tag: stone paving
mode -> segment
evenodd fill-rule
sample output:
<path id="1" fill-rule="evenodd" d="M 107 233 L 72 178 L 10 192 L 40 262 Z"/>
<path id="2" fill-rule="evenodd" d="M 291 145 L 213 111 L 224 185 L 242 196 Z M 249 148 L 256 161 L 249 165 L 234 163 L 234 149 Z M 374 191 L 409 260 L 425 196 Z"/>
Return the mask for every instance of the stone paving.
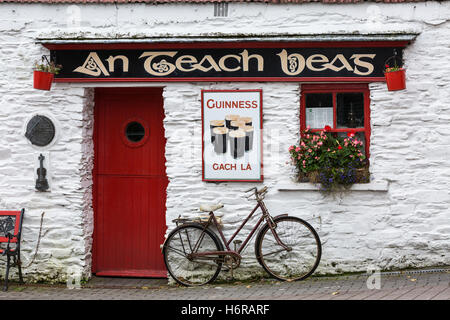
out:
<path id="1" fill-rule="evenodd" d="M 379 278 L 365 274 L 345 276 L 323 277 L 312 277 L 306 280 L 298 282 L 281 282 L 267 279 L 251 282 L 241 282 L 235 281 L 216 283 L 201 287 L 188 288 L 175 285 L 169 285 L 166 279 L 149 279 L 94 277 L 79 289 L 68 289 L 65 285 L 11 284 L 8 292 L 0 292 L 0 300 L 24 300 L 157 300 L 285 300 L 450 300 L 450 269 L 443 269 L 381 273 Z"/>

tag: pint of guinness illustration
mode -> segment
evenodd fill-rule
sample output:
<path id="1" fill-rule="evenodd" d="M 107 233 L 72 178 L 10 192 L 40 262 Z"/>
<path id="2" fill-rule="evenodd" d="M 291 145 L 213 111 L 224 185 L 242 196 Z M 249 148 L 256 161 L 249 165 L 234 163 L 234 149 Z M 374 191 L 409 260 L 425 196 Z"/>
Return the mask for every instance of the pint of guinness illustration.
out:
<path id="1" fill-rule="evenodd" d="M 230 124 L 230 130 L 237 130 L 242 127 L 245 126 L 245 122 L 240 120 L 241 119 L 235 121 L 231 121 Z"/>
<path id="2" fill-rule="evenodd" d="M 239 120 L 240 121 L 244 122 L 246 126 L 252 126 L 252 118 L 250 117 L 240 117 Z"/>
<path id="3" fill-rule="evenodd" d="M 232 131 L 229 133 L 230 149 L 231 156 L 235 159 L 239 158 L 243 156 L 245 152 L 245 146 L 246 134 L 243 130 L 239 129 L 239 130 Z"/>
<path id="4" fill-rule="evenodd" d="M 211 143 L 214 143 L 215 135 L 214 137 L 213 129 L 217 127 L 223 127 L 225 121 L 223 120 L 211 120 L 210 123 L 211 141 Z"/>
<path id="5" fill-rule="evenodd" d="M 217 153 L 226 153 L 227 149 L 227 142 L 228 134 L 229 130 L 227 128 L 223 127 L 217 127 L 213 129 L 214 141 L 214 151 Z"/>
<path id="6" fill-rule="evenodd" d="M 249 151 L 252 150 L 253 144 L 254 128 L 251 126 L 245 126 L 241 128 L 245 133 L 245 151 Z"/>
<path id="7" fill-rule="evenodd" d="M 234 121 L 238 120 L 239 119 L 239 115 L 235 115 L 231 114 L 230 115 L 226 115 L 225 118 L 225 119 L 226 126 L 229 130 L 231 126 L 231 122 Z"/>

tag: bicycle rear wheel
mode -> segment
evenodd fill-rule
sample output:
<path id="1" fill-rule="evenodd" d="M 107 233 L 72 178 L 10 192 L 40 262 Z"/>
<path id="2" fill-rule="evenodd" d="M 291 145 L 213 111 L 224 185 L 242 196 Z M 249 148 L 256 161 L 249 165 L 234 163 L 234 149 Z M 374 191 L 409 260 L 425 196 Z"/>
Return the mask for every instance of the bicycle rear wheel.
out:
<path id="1" fill-rule="evenodd" d="M 167 269 L 172 278 L 179 283 L 186 286 L 198 286 L 206 284 L 215 280 L 221 270 L 223 259 L 223 255 L 213 254 L 209 254 L 205 256 L 197 257 L 189 256 L 194 252 L 199 253 L 219 251 L 223 251 L 223 245 L 215 234 L 207 229 L 204 230 L 203 226 L 194 224 L 181 225 L 172 231 L 165 242 L 163 248 L 164 261 Z"/>
<path id="2" fill-rule="evenodd" d="M 284 216 L 286 217 L 275 218 L 276 227 L 275 231 L 278 237 L 285 246 L 289 247 L 288 251 L 278 243 L 273 233 L 268 224 L 262 228 L 257 237 L 255 250 L 258 261 L 269 274 L 278 279 L 292 281 L 305 279 L 313 273 L 319 264 L 321 256 L 321 243 L 318 235 L 312 226 L 303 220 L 295 217 Z"/>

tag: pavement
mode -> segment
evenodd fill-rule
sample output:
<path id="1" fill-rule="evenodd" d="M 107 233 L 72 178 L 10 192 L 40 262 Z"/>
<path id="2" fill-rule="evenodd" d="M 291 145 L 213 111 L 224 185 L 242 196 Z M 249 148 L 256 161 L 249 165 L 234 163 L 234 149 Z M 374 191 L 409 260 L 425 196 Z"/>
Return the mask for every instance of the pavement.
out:
<path id="1" fill-rule="evenodd" d="M 0 300 L 171 300 L 229 300 L 233 301 L 254 300 L 264 300 L 268 301 L 281 300 L 450 300 L 450 268 L 445 268 L 422 270 L 407 270 L 395 272 L 322 277 L 311 277 L 303 281 L 293 282 L 281 282 L 276 280 L 266 279 L 249 282 L 232 281 L 216 283 L 200 287 L 183 287 L 168 283 L 167 279 L 129 278 L 107 277 L 93 277 L 89 282 L 82 284 L 80 288 L 69 288 L 65 285 L 25 284 L 11 283 L 8 292 L 0 291 Z"/>

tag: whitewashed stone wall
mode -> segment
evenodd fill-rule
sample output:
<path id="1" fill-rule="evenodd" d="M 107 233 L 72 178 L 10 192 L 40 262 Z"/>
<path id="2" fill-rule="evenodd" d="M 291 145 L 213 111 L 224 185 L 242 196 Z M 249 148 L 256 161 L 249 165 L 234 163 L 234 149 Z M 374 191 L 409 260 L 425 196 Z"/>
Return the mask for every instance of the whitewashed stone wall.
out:
<path id="1" fill-rule="evenodd" d="M 51 92 L 32 90 L 32 63 L 47 51 L 34 41 L 38 38 L 104 38 L 169 36 L 253 36 L 324 33 L 355 34 L 414 32 L 420 33 L 415 42 L 406 49 L 407 91 L 389 93 L 383 83 L 371 84 L 371 171 L 374 182 L 386 183 L 382 191 L 360 190 L 326 199 L 316 190 L 303 190 L 288 180 L 294 171 L 286 162 L 288 158 L 287 147 L 299 139 L 299 113 L 300 83 L 164 83 L 164 95 L 167 171 L 170 181 L 167 191 L 167 218 L 169 230 L 173 225 L 169 222 L 180 214 L 196 215 L 200 202 L 222 201 L 226 206 L 222 211 L 226 236 L 230 236 L 253 204 L 240 197 L 242 191 L 254 185 L 247 183 L 206 183 L 201 181 L 201 124 L 200 89 L 263 89 L 264 131 L 264 184 L 270 187 L 266 205 L 273 214 L 289 213 L 309 220 L 318 231 L 323 243 L 323 257 L 318 272 L 325 273 L 364 271 L 371 265 L 384 269 L 449 265 L 450 204 L 450 123 L 450 75 L 448 63 L 450 52 L 450 3 L 427 2 L 414 4 L 298 5 L 230 4 L 228 18 L 213 17 L 213 5 L 72 5 L 0 4 L 0 56 L 2 63 L 0 82 L 0 209 L 27 208 L 22 246 L 24 265 L 32 259 L 39 229 L 40 215 L 44 210 L 43 236 L 35 263 L 23 271 L 27 280 L 65 281 L 69 270 L 90 276 L 93 221 L 91 188 L 93 159 L 92 133 L 93 123 L 93 84 L 55 84 Z M 55 143 L 44 149 L 34 148 L 24 136 L 26 122 L 35 114 L 43 114 L 55 119 L 58 133 Z M 37 156 L 42 152 L 46 157 L 51 187 L 49 192 L 35 192 L 34 185 Z M 247 251 L 248 256 L 238 276 L 263 273 L 253 257 L 253 242 Z M 291 186 L 291 191 L 279 191 L 280 185 Z M 179 161 L 180 149 L 188 160 Z M 133 84 L 113 84 L 125 87 Z"/>

